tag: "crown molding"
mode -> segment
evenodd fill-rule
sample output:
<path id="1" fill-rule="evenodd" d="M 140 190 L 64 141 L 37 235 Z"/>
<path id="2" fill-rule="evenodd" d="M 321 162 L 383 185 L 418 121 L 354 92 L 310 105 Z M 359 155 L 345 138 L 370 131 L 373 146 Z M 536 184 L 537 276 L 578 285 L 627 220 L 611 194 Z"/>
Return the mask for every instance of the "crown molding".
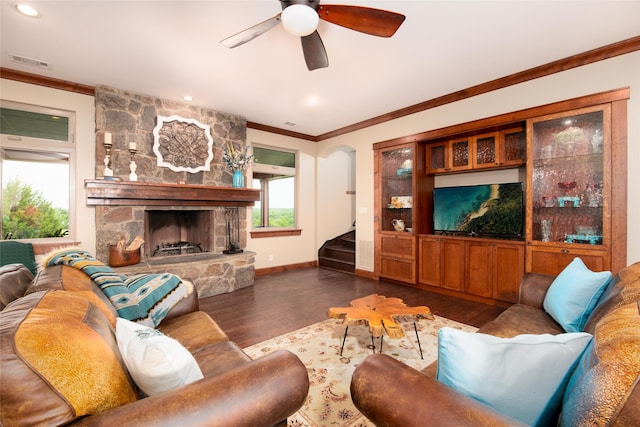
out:
<path id="1" fill-rule="evenodd" d="M 248 122 L 246 127 L 314 142 L 318 142 L 420 112 L 451 103 L 546 76 L 640 50 L 640 35 L 632 38 L 581 53 L 516 73 L 432 99 L 359 122 L 316 136 L 291 131 L 254 122 Z M 92 86 L 60 80 L 6 68 L 0 66 L 0 77 L 27 83 L 80 93 L 93 96 L 96 89 Z"/>
<path id="2" fill-rule="evenodd" d="M 0 67 L 0 78 L 47 87 L 78 93 L 91 96 L 95 96 L 95 87 L 93 86 L 81 84 L 30 73 L 2 67 Z"/>
<path id="3" fill-rule="evenodd" d="M 358 130 L 420 112 L 504 88 L 553 74 L 640 50 L 640 36 L 632 38 L 598 48 L 516 73 L 474 86 L 379 116 L 316 136 L 317 142 Z"/>

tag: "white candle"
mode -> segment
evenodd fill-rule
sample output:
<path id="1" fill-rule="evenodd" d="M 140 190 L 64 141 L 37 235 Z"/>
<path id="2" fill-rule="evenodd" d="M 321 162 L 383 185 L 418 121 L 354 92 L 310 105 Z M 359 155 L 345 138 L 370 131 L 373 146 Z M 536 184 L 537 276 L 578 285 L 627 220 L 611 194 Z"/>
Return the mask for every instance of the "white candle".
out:
<path id="1" fill-rule="evenodd" d="M 111 133 L 107 132 L 105 132 L 104 137 L 104 145 L 112 146 L 112 137 Z"/>
<path id="2" fill-rule="evenodd" d="M 136 142 L 129 142 L 129 150 L 136 150 L 137 145 Z"/>

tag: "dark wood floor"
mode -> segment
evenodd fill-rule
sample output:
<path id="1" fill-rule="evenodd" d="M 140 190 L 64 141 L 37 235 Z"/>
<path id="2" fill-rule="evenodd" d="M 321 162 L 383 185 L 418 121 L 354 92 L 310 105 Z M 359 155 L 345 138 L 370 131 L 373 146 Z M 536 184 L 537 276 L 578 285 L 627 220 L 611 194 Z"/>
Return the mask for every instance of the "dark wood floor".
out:
<path id="1" fill-rule="evenodd" d="M 256 277 L 253 286 L 225 294 L 200 299 L 200 309 L 208 313 L 228 335 L 230 339 L 243 348 L 326 319 L 326 312 L 329 307 L 349 306 L 349 302 L 353 299 L 374 293 L 402 298 L 407 305 L 427 305 L 434 314 L 478 327 L 493 319 L 504 310 L 499 307 L 470 301 L 410 287 L 320 268 L 306 268 Z"/>

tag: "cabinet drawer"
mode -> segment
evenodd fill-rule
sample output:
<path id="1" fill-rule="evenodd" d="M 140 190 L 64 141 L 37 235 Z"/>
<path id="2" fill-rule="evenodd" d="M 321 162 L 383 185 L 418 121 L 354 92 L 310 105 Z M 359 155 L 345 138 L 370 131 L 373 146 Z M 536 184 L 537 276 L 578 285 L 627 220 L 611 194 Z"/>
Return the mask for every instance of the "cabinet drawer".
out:
<path id="1" fill-rule="evenodd" d="M 576 257 L 580 257 L 587 267 L 593 271 L 607 271 L 611 269 L 610 258 L 608 252 L 576 248 L 562 247 L 555 247 L 549 248 L 533 245 L 527 246 L 527 272 L 533 272 L 554 275 L 558 274 Z"/>
<path id="2" fill-rule="evenodd" d="M 401 258 L 389 257 L 381 257 L 380 262 L 380 276 L 385 278 L 408 283 L 415 283 L 416 276 L 415 267 L 415 261 Z"/>
<path id="3" fill-rule="evenodd" d="M 392 255 L 414 259 L 414 240 L 411 235 L 394 234 L 392 235 L 384 235 L 380 236 L 380 253 L 386 255 Z"/>

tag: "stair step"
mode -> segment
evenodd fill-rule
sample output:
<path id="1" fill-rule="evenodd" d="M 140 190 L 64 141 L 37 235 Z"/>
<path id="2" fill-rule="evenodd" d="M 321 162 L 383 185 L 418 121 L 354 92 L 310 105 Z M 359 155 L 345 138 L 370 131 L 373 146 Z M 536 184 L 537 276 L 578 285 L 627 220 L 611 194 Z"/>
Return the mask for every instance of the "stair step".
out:
<path id="1" fill-rule="evenodd" d="M 339 241 L 342 247 L 343 246 L 349 248 L 355 249 L 356 242 L 355 239 L 347 238 L 340 238 Z"/>
<path id="2" fill-rule="evenodd" d="M 318 251 L 318 264 L 320 267 L 349 273 L 355 273 L 355 231 L 351 231 L 326 242 Z"/>
<path id="3" fill-rule="evenodd" d="M 355 260 L 355 250 L 347 248 L 340 246 L 329 246 L 325 248 L 324 256 L 330 258 L 341 259 L 339 260 L 354 262 Z"/>
<path id="4" fill-rule="evenodd" d="M 323 256 L 319 258 L 319 266 L 325 268 L 346 272 L 353 273 L 355 272 L 355 263 L 338 259 Z"/>

